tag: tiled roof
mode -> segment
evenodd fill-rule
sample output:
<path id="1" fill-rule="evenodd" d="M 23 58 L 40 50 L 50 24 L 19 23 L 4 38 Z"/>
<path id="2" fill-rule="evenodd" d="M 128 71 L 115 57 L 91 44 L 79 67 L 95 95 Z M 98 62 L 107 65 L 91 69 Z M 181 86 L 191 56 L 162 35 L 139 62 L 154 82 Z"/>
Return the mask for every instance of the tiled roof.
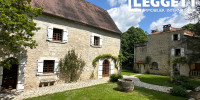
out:
<path id="1" fill-rule="evenodd" d="M 183 30 L 184 31 L 184 35 L 192 36 L 196 35 L 194 33 L 186 29 L 178 28 L 171 27 L 171 30 L 169 31 L 163 32 L 163 30 L 161 31 L 155 32 L 148 35 L 152 35 L 159 34 L 170 32 L 173 32 Z"/>
<path id="2" fill-rule="evenodd" d="M 98 28 L 99 28 L 116 33 L 122 34 L 121 33 L 121 32 L 116 25 L 110 16 L 107 11 L 99 7 L 84 0 L 32 0 L 31 5 L 35 8 L 44 7 L 44 8 L 43 12 L 46 13 L 54 15 L 60 17 L 70 20 L 78 22 L 91 26 Z"/>

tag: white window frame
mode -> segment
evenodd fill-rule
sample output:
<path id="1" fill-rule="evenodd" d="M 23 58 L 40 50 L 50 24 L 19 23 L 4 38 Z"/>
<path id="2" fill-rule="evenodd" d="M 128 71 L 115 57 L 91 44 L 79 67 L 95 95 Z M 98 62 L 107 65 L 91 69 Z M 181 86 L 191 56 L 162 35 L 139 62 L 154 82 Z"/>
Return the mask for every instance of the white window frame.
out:
<path id="1" fill-rule="evenodd" d="M 95 47 L 102 48 L 103 41 L 102 36 L 96 35 L 91 35 L 90 38 L 90 46 Z M 98 37 L 99 39 L 99 45 L 98 46 L 94 45 L 95 39 L 95 37 Z"/>
<path id="2" fill-rule="evenodd" d="M 59 59 L 56 57 L 42 57 L 38 60 L 37 61 L 37 68 L 36 72 L 37 74 L 36 73 L 37 76 L 44 75 L 54 75 L 58 73 L 59 73 Z M 46 60 L 54 60 L 54 72 L 52 73 L 45 73 L 43 72 L 44 64 L 45 59 Z"/>
<path id="3" fill-rule="evenodd" d="M 47 28 L 47 41 L 55 42 L 62 43 L 67 43 L 68 41 L 68 30 L 61 28 L 49 26 Z M 62 41 L 54 41 L 53 38 L 54 29 L 59 29 L 63 31 L 62 34 Z"/>

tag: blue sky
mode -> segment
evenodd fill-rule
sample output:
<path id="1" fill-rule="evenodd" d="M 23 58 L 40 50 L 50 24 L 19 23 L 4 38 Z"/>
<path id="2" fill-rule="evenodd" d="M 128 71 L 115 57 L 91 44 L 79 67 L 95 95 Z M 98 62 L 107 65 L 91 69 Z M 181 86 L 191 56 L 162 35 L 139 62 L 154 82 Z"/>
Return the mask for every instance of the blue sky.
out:
<path id="1" fill-rule="evenodd" d="M 187 16 L 185 16 L 186 12 L 190 12 L 189 11 L 179 12 L 130 12 L 128 9 L 128 1 L 126 0 L 85 0 L 92 3 L 108 11 L 108 12 L 111 16 L 117 25 L 119 29 L 123 32 L 127 30 L 128 28 L 132 26 L 141 28 L 149 33 L 152 31 L 150 30 L 157 29 L 162 30 L 162 26 L 166 24 L 172 24 L 173 27 L 175 27 L 179 28 L 189 23 L 194 23 L 194 21 L 185 20 Z M 172 8 L 166 8 L 160 7 L 156 9 L 174 9 Z M 147 9 L 153 9 L 155 8 L 151 7 Z M 138 2 L 140 1 L 142 0 L 138 0 Z"/>

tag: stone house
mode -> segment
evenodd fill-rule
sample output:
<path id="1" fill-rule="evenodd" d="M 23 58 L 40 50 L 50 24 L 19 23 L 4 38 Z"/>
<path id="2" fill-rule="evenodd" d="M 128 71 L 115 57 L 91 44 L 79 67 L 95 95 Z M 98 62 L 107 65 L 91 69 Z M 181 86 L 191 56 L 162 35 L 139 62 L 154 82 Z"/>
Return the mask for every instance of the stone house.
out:
<path id="1" fill-rule="evenodd" d="M 194 35 L 195 34 L 185 29 L 177 28 L 172 28 L 170 24 L 168 25 L 164 25 L 162 31 L 159 31 L 153 30 L 151 34 L 147 35 L 148 40 L 144 43 L 139 43 L 135 44 L 134 66 L 134 70 L 141 73 L 147 73 L 165 75 L 172 75 L 169 73 L 177 73 L 183 76 L 187 76 L 200 75 L 200 69 L 199 71 L 200 66 L 200 62 L 193 63 L 191 67 L 187 64 L 173 64 L 173 60 L 177 58 L 185 57 L 187 58 L 190 53 L 194 52 L 190 50 L 188 48 L 188 42 L 183 42 L 189 37 L 193 37 Z M 192 74 L 195 73 L 196 71 L 196 74 Z"/>
<path id="2" fill-rule="evenodd" d="M 14 89 L 21 90 L 25 89 L 36 88 L 40 86 L 45 86 L 64 83 L 59 79 L 59 60 L 63 58 L 67 54 L 69 50 L 75 49 L 76 53 L 86 62 L 85 66 L 79 80 L 80 81 L 88 80 L 93 73 L 95 79 L 106 77 L 114 73 L 118 73 L 118 69 L 115 65 L 114 59 L 101 59 L 97 62 L 97 66 L 95 68 L 92 64 L 92 61 L 98 56 L 104 54 L 111 54 L 114 56 L 119 56 L 121 31 L 119 30 L 107 11 L 88 2 L 84 0 L 32 0 L 31 5 L 36 8 L 39 7 L 44 7 L 43 13 L 40 17 L 34 18 L 34 21 L 40 29 L 39 31 L 35 32 L 33 39 L 37 41 L 38 45 L 35 49 L 26 48 L 25 53 L 18 55 L 13 55 L 12 59 L 16 59 L 21 63 L 18 65 L 14 65 L 10 70 L 0 67 L 0 87 L 3 89 Z M 9 80 L 8 77 L 12 77 Z M 5 74 L 10 73 L 12 74 Z"/>

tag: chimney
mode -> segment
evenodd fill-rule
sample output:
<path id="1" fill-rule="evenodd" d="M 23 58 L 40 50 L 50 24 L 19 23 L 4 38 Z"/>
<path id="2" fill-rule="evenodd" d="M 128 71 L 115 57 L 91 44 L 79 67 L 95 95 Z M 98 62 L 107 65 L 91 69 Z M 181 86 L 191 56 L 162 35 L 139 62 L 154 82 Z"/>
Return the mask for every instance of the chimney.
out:
<path id="1" fill-rule="evenodd" d="M 151 33 L 159 32 L 158 31 L 158 29 L 154 29 L 156 30 L 152 30 Z"/>
<path id="2" fill-rule="evenodd" d="M 171 30 L 171 24 L 167 24 L 169 25 L 164 25 L 163 28 L 163 32 L 166 32 Z"/>

